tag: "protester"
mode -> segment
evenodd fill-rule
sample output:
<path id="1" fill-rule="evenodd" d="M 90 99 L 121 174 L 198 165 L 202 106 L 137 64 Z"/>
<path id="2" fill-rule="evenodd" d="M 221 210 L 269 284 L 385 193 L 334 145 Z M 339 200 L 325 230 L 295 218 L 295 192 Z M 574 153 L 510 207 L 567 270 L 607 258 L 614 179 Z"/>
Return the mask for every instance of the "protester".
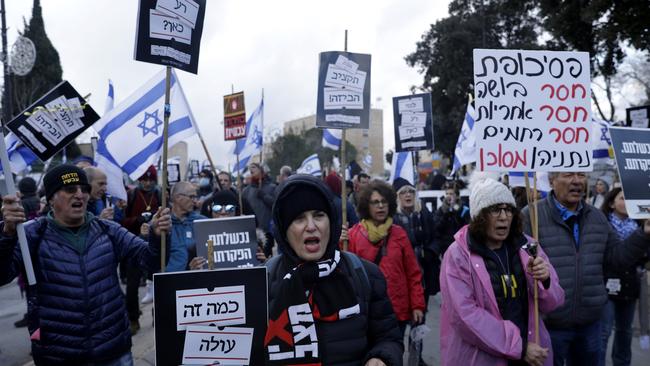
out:
<path id="1" fill-rule="evenodd" d="M 199 187 L 198 196 L 199 196 L 198 200 L 201 204 L 211 195 L 213 191 L 214 181 L 214 177 L 212 173 L 209 169 L 204 169 L 199 172 L 199 176 L 198 187 Z"/>
<path id="2" fill-rule="evenodd" d="M 341 231 L 340 217 L 332 202 L 331 194 L 323 182 L 317 178 L 305 175 L 297 175 L 291 177 L 280 186 L 273 210 L 277 241 L 285 253 L 267 262 L 269 277 L 269 326 L 265 338 L 265 351 L 268 365 L 306 364 L 313 365 L 364 365 L 368 366 L 401 365 L 403 348 L 395 316 L 387 299 L 385 279 L 376 266 L 349 253 L 343 253 L 336 249 Z M 301 329 L 310 329 L 305 338 L 293 337 L 285 328 L 288 323 L 297 324 L 299 320 Z"/>
<path id="3" fill-rule="evenodd" d="M 356 209 L 358 207 L 359 199 L 360 192 L 364 190 L 369 184 L 370 180 L 370 176 L 365 173 L 361 172 L 353 178 L 353 191 L 348 197 L 348 199 Z"/>
<path id="4" fill-rule="evenodd" d="M 107 177 L 105 173 L 98 168 L 94 167 L 87 167 L 83 169 L 87 176 L 91 189 L 90 198 L 88 204 L 88 210 L 96 216 L 100 218 L 121 222 L 123 215 L 122 210 L 118 207 L 113 205 L 113 203 L 107 195 Z"/>
<path id="5" fill-rule="evenodd" d="M 196 187 L 191 183 L 184 181 L 176 183 L 172 188 L 170 196 L 171 200 L 172 228 L 169 253 L 167 258 L 165 272 L 172 272 L 183 271 L 189 268 L 190 261 L 193 257 L 189 252 L 196 253 L 196 243 L 193 233 L 193 221 L 200 219 L 208 218 L 195 212 L 195 204 L 198 198 Z"/>
<path id="6" fill-rule="evenodd" d="M 284 182 L 287 179 L 293 174 L 293 172 L 290 166 L 285 165 L 280 168 L 279 176 L 278 174 L 277 179 L 277 183 L 280 184 Z"/>
<path id="7" fill-rule="evenodd" d="M 601 210 L 604 200 L 605 196 L 608 192 L 610 188 L 610 184 L 607 183 L 608 177 L 603 176 L 598 179 L 597 180 L 592 190 L 592 194 L 589 199 L 589 203 L 597 209 Z"/>
<path id="8" fill-rule="evenodd" d="M 331 171 L 325 178 L 325 183 L 332 193 L 332 197 L 335 205 L 338 212 L 342 212 L 342 201 L 341 197 L 342 181 L 339 175 L 335 171 Z M 347 222 L 345 223 L 346 227 L 350 227 L 358 223 L 359 220 L 356 214 L 355 209 L 350 200 L 346 200 L 346 214 Z"/>
<path id="9" fill-rule="evenodd" d="M 397 206 L 395 193 L 391 186 L 381 181 L 374 180 L 359 195 L 358 211 L 361 218 L 360 222 L 349 230 L 349 234 L 344 232 L 343 239 L 349 238 L 349 250 L 362 258 L 377 264 L 386 278 L 389 298 L 397 317 L 402 336 L 408 323 L 419 324 L 424 320 L 423 313 L 425 308 L 422 281 L 422 274 L 406 231 L 399 226 L 393 224 L 393 219 Z"/>
<path id="10" fill-rule="evenodd" d="M 566 295 L 564 304 L 554 311 L 546 315 L 545 322 L 551 336 L 553 347 L 554 363 L 561 366 L 566 361 L 573 365 L 596 365 L 599 359 L 601 343 L 600 331 L 601 325 L 600 319 L 607 300 L 607 293 L 603 279 L 605 268 L 629 268 L 644 254 L 650 245 L 650 223 L 646 221 L 643 230 L 638 229 L 622 242 L 602 212 L 584 202 L 583 198 L 587 180 L 586 174 L 581 172 L 556 172 L 548 174 L 552 190 L 544 200 L 537 202 L 539 240 L 557 273 Z M 528 207 L 523 210 L 524 232 L 531 233 L 530 213 Z"/>
<path id="11" fill-rule="evenodd" d="M 521 228 L 521 218 L 513 196 L 505 185 L 485 176 L 477 176 L 472 183 L 470 198 L 471 222 L 457 233 L 454 241 L 444 255 L 440 280 L 442 299 L 440 330 L 442 365 L 517 365 L 526 363 L 532 365 L 552 365 L 553 361 L 550 338 L 543 321 L 539 320 L 540 345 L 534 343 L 535 325 L 533 285 L 536 278 L 540 313 L 548 313 L 563 303 L 564 293 L 558 282 L 558 278 L 542 248 L 537 248 L 537 257 L 533 258 L 522 248 L 534 240 L 523 235 Z"/>
<path id="12" fill-rule="evenodd" d="M 222 171 L 218 173 L 218 179 L 222 190 L 230 190 L 234 193 L 237 194 L 237 190 L 232 186 L 232 177 L 230 173 L 226 171 Z"/>
<path id="13" fill-rule="evenodd" d="M 614 366 L 630 365 L 631 361 L 632 325 L 634 318 L 636 302 L 640 293 L 641 279 L 639 275 L 642 270 L 642 265 L 648 261 L 648 251 L 644 256 L 631 266 L 624 268 L 606 268 L 605 275 L 605 282 L 608 293 L 608 300 L 603 312 L 601 334 L 601 352 L 599 365 L 605 366 L 608 340 L 614 326 L 615 333 L 611 357 Z M 607 193 L 601 209 L 621 240 L 625 240 L 637 230 L 639 226 L 635 220 L 629 218 L 625 205 L 624 191 L 618 187 Z"/>
<path id="14" fill-rule="evenodd" d="M 160 232 L 171 230 L 170 210 L 158 210 L 152 221 L 154 235 L 150 236 L 149 244 L 112 221 L 99 219 L 86 210 L 91 188 L 83 171 L 75 166 L 63 164 L 50 169 L 44 178 L 45 193 L 52 209 L 48 215 L 29 222 L 24 226 L 37 280 L 37 286 L 28 289 L 29 332 L 32 343 L 32 355 L 36 365 L 64 364 L 69 365 L 133 365 L 129 322 L 117 274 L 117 263 L 124 259 L 153 271 L 159 263 Z M 24 272 L 20 247 L 17 243 L 16 224 L 25 221 L 25 213 L 16 196 L 3 196 L 2 212 L 4 220 L 0 225 L 0 283 L 7 284 L 20 272 Z"/>
<path id="15" fill-rule="evenodd" d="M 450 182 L 444 186 L 445 196 L 441 198 L 441 204 L 436 211 L 433 221 L 434 223 L 433 233 L 434 241 L 434 251 L 442 257 L 448 248 L 454 240 L 454 235 L 464 226 L 470 222 L 470 212 L 469 207 L 465 206 L 461 200 L 459 191 L 454 183 Z"/>
<path id="16" fill-rule="evenodd" d="M 274 193 L 276 186 L 270 179 L 260 164 L 252 162 L 249 166 L 249 170 L 251 177 L 251 183 L 242 190 L 242 195 L 251 207 L 256 217 L 257 223 L 257 227 L 261 229 L 266 233 L 267 239 L 267 246 L 264 251 L 267 257 L 272 255 L 273 237 L 271 234 L 271 210 L 274 199 Z"/>
<path id="17" fill-rule="evenodd" d="M 150 166 L 138 180 L 138 185 L 134 189 L 129 191 L 127 195 L 127 205 L 122 222 L 123 226 L 132 233 L 136 235 L 140 235 L 142 225 L 147 223 L 160 206 L 162 202 L 162 195 L 160 190 L 157 185 L 157 172 L 154 166 Z M 139 320 L 140 312 L 138 301 L 138 289 L 143 275 L 142 270 L 139 266 L 133 266 L 125 265 L 126 271 L 126 300 L 132 332 L 135 334 L 140 328 Z M 141 302 L 144 304 L 153 302 L 153 283 L 150 274 L 146 274 L 146 293 Z"/>

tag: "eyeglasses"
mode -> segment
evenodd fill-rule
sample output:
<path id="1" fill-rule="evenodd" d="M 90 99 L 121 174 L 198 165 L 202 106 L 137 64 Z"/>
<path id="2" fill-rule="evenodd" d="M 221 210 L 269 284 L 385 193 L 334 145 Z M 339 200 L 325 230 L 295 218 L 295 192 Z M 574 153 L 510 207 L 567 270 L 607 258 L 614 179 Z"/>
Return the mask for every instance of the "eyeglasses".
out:
<path id="1" fill-rule="evenodd" d="M 388 205 L 388 201 L 387 201 L 383 199 L 381 200 L 374 200 L 369 202 L 371 206 L 377 207 L 381 206 L 385 206 Z"/>
<path id="2" fill-rule="evenodd" d="M 416 192 L 415 190 L 411 189 L 405 189 L 399 192 L 400 197 L 401 196 L 403 196 L 409 194 L 415 194 Z"/>
<path id="3" fill-rule="evenodd" d="M 506 217 L 511 217 L 513 216 L 514 208 L 511 206 L 501 206 L 503 207 L 496 206 L 492 206 L 488 208 L 488 212 L 491 217 L 496 218 L 501 216 L 501 212 L 504 212 Z"/>
<path id="4" fill-rule="evenodd" d="M 82 185 L 67 185 L 63 187 L 62 188 L 63 191 L 69 194 L 75 194 L 81 188 L 81 192 L 85 194 L 89 194 L 91 192 L 91 188 L 90 186 Z"/>
<path id="5" fill-rule="evenodd" d="M 222 210 L 226 213 L 230 214 L 235 212 L 237 206 L 231 204 L 225 205 L 216 204 L 212 206 L 212 212 L 217 213 L 223 212 L 222 211 Z"/>
<path id="6" fill-rule="evenodd" d="M 191 200 L 195 200 L 199 197 L 195 194 L 190 195 L 183 193 L 176 193 L 179 195 L 187 197 Z"/>

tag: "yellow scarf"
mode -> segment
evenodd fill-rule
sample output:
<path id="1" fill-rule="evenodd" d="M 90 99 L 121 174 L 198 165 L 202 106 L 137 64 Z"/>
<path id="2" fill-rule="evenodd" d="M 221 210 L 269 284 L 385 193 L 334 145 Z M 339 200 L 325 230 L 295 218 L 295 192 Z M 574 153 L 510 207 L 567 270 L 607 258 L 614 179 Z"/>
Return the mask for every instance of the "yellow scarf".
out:
<path id="1" fill-rule="evenodd" d="M 374 245 L 383 239 L 388 235 L 388 231 L 391 226 L 393 222 L 393 219 L 389 217 L 384 223 L 378 226 L 375 225 L 372 220 L 367 220 L 365 219 L 361 220 L 361 225 L 367 230 L 369 239 Z"/>

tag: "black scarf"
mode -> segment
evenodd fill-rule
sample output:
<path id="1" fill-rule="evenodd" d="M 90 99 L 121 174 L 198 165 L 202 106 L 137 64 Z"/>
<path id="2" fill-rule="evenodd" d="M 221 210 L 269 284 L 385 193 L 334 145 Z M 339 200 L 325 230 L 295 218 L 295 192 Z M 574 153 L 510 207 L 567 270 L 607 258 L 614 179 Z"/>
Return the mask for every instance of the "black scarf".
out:
<path id="1" fill-rule="evenodd" d="M 318 345 L 317 322 L 332 322 L 352 316 L 360 313 L 360 308 L 353 288 L 347 276 L 338 266 L 341 260 L 341 254 L 337 249 L 332 258 L 316 262 L 307 262 L 299 264 L 287 273 L 281 281 L 276 298 L 270 310 L 268 327 L 264 342 L 267 365 L 321 365 L 321 357 Z"/>

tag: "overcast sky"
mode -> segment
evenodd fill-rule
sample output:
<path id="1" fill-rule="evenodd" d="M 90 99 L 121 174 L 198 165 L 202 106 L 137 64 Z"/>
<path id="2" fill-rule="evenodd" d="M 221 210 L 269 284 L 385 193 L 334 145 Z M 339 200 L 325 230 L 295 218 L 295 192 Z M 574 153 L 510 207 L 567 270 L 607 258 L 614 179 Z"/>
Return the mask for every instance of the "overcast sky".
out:
<path id="1" fill-rule="evenodd" d="M 315 113 L 319 51 L 343 50 L 345 28 L 349 30 L 348 51 L 372 54 L 371 98 L 373 106 L 384 109 L 384 149 L 394 147 L 392 97 L 407 94 L 411 85 L 421 85 L 422 77 L 416 70 L 407 66 L 403 57 L 415 50 L 415 44 L 436 20 L 447 15 L 447 0 L 300 1 L 266 0 L 208 0 L 201 46 L 198 75 L 178 71 L 179 78 L 216 165 L 225 166 L 235 158 L 227 155 L 232 143 L 223 141 L 223 95 L 229 94 L 233 83 L 236 91 L 244 90 L 247 110 L 251 113 L 258 105 L 264 87 L 265 101 L 265 135 L 281 130 L 283 122 Z M 109 78 L 113 80 L 117 104 L 164 67 L 135 61 L 133 55 L 138 0 L 41 0 L 46 32 L 59 53 L 64 76 L 82 95 L 92 93 L 90 103 L 98 113 L 103 114 Z M 13 44 L 19 30 L 23 29 L 23 17 L 29 20 L 31 16 L 32 0 L 6 0 L 9 45 Z M 204 155 L 197 138 L 191 138 L 190 142 L 190 156 L 204 160 Z"/>

